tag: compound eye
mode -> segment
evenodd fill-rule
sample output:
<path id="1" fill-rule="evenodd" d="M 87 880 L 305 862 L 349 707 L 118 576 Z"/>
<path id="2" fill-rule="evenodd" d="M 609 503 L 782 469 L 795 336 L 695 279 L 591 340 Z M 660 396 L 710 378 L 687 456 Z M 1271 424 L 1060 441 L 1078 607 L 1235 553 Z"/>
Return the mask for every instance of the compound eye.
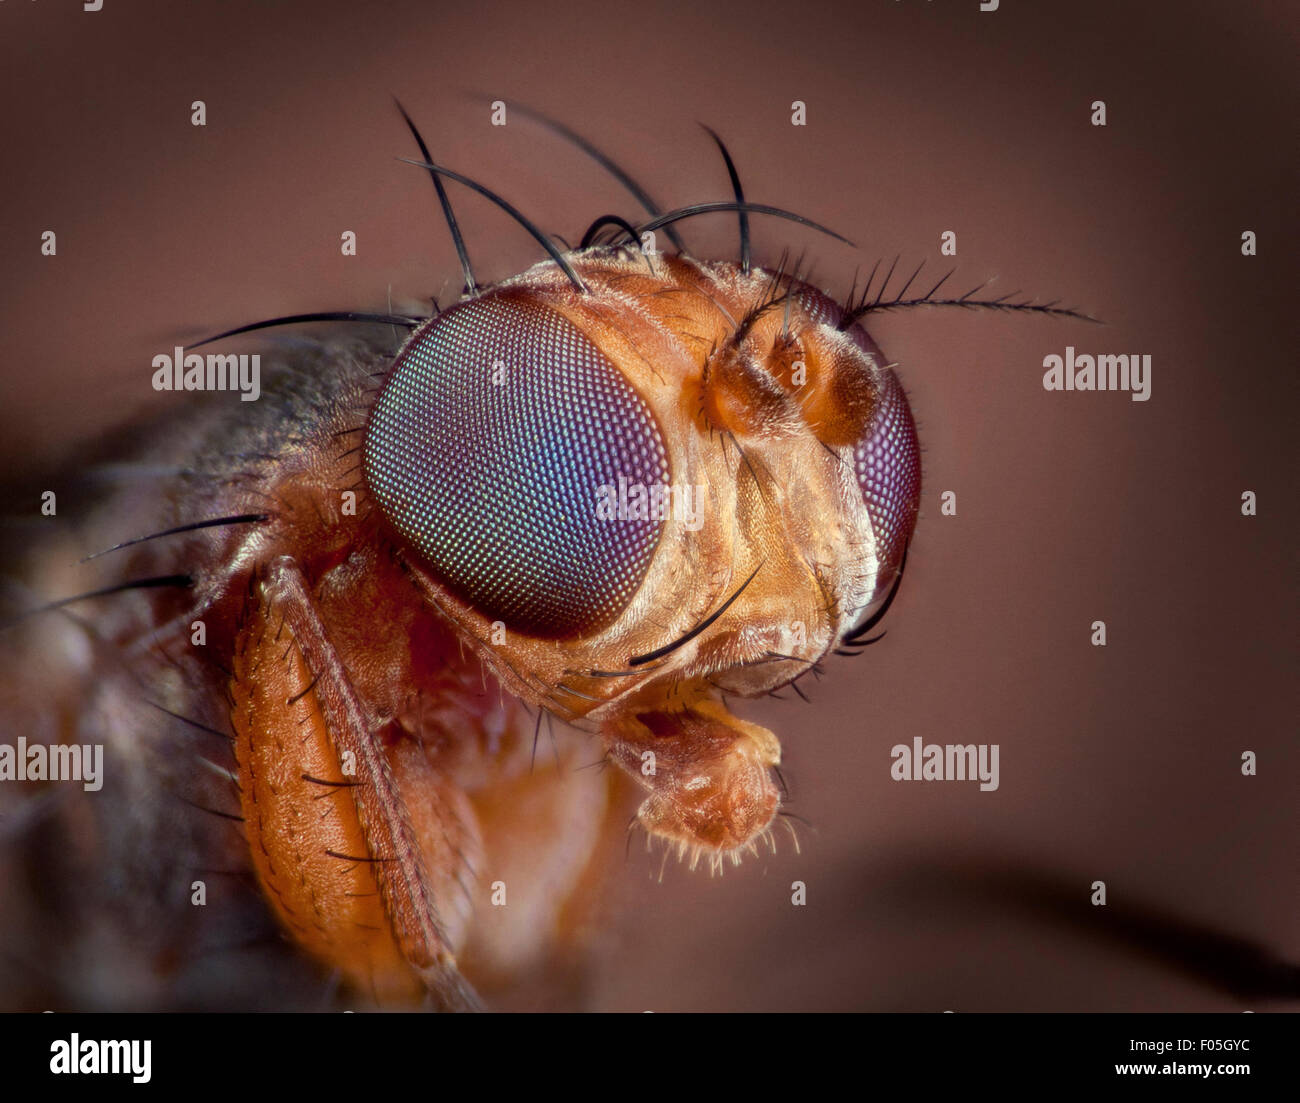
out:
<path id="1" fill-rule="evenodd" d="M 611 622 L 626 608 L 645 576 L 662 527 L 652 519 L 603 519 L 596 508 L 604 487 L 668 484 L 669 467 L 662 435 L 648 405 L 597 347 L 567 318 L 544 306 L 502 296 L 456 305 L 418 330 L 398 358 L 368 419 L 363 464 L 367 488 L 387 519 L 416 550 L 433 575 L 483 615 L 526 634 L 555 638 L 593 632 Z"/>
<path id="2" fill-rule="evenodd" d="M 915 427 L 906 397 L 894 372 L 886 368 L 878 371 L 876 402 L 868 425 L 854 452 L 855 470 L 875 537 L 878 560 L 878 580 L 875 598 L 882 597 L 892 582 L 913 529 L 919 505 L 920 477 L 920 457 Z"/>

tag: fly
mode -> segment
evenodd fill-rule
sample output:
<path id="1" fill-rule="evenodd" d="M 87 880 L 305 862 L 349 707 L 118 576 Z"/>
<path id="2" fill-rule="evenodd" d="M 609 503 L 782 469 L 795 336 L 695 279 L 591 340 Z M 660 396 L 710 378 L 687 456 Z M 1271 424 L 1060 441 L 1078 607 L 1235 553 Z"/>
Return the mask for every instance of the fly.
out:
<path id="1" fill-rule="evenodd" d="M 248 998 L 300 1000 L 313 966 L 384 1005 L 473 1009 L 559 947 L 577 947 L 598 909 L 610 840 L 622 840 L 624 793 L 637 792 L 636 828 L 690 865 L 718 870 L 774 845 L 783 810 L 778 736 L 731 713 L 725 698 L 761 696 L 820 670 L 824 658 L 865 648 L 898 590 L 920 503 L 920 450 L 909 404 L 894 367 L 863 325 L 873 312 L 927 305 L 1083 316 L 1050 303 L 943 295 L 947 276 L 918 293 L 919 268 L 890 296 L 894 265 L 840 302 L 812 285 L 801 262 L 753 263 L 750 218 L 779 218 L 846 240 L 802 215 L 746 199 L 733 158 L 716 134 L 734 197 L 665 211 L 624 171 L 567 127 L 549 124 L 625 184 L 642 213 L 598 216 L 574 249 L 560 247 L 492 188 L 437 161 L 403 110 L 447 225 L 465 282 L 460 301 L 427 314 L 341 311 L 271 319 L 222 333 L 205 344 L 276 326 L 334 323 L 345 336 L 300 349 L 263 377 L 256 402 L 203 406 L 140 462 L 164 476 L 161 490 L 130 483 L 105 511 L 149 514 L 150 529 L 87 557 L 119 566 L 117 580 L 41 606 L 20 594 L 27 614 L 6 633 L 23 654 L 59 657 L 38 709 L 15 709 L 13 719 L 44 744 L 105 744 L 109 795 L 90 806 L 51 786 L 38 810 L 12 813 L 7 830 L 34 838 L 23 853 L 48 910 L 73 927 L 98 922 L 111 977 L 78 960 L 32 980 L 36 991 L 109 1006 L 205 1006 Z M 479 282 L 447 192 L 449 182 L 478 192 L 534 237 L 547 259 L 495 285 Z M 297 954 L 263 957 L 240 988 L 183 948 L 233 928 L 257 948 L 275 931 Z M 737 216 L 737 260 L 694 258 L 680 236 L 688 220 L 719 211 Z M 164 367 L 180 379 L 209 365 L 191 348 Z M 552 762 L 535 755 L 541 726 L 562 720 Z M 180 798 L 162 806 L 144 796 L 161 784 Z M 588 771 L 593 740 L 608 771 Z"/>

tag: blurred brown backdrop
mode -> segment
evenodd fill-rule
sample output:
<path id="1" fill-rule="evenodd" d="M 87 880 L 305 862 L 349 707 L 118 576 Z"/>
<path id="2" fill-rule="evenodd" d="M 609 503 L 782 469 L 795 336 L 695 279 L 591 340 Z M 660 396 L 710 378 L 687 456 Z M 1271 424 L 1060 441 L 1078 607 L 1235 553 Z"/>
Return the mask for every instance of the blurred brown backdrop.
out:
<path id="1" fill-rule="evenodd" d="M 711 880 L 633 850 L 615 883 L 621 906 L 594 1000 L 609 1009 L 1132 1010 L 1290 1007 L 1281 962 L 1300 958 L 1296 913 L 1294 196 L 1295 11 L 1279 1 L 1234 11 L 1213 3 L 1045 5 L 872 0 L 837 3 L 571 4 L 106 3 L 98 14 L 50 0 L 0 2 L 0 147 L 7 153 L 0 212 L 4 403 L 0 454 L 11 482 L 25 482 L 76 446 L 149 407 L 149 357 L 179 340 L 263 317 L 318 309 L 367 308 L 459 291 L 457 265 L 425 176 L 394 159 L 412 152 L 390 96 L 403 98 L 442 161 L 495 187 L 550 230 L 574 240 L 592 217 L 633 204 L 581 154 L 516 115 L 504 129 L 488 126 L 489 97 L 552 113 L 608 149 L 667 206 L 728 196 L 725 173 L 699 120 L 726 137 L 752 200 L 790 206 L 854 238 L 857 252 L 773 221 L 754 221 L 759 262 L 807 244 L 818 284 L 841 293 L 880 256 L 941 274 L 940 233 L 958 233 L 957 291 L 996 277 L 990 290 L 1061 298 L 1106 320 L 1104 327 L 1016 316 L 920 310 L 877 318 L 871 328 L 909 388 L 925 451 L 923 514 L 887 640 L 858 659 L 833 660 L 812 701 L 754 702 L 749 712 L 781 734 L 802 844 Z M 891 782 L 889 747 L 913 739 L 1001 745 L 1001 788 Z M 1041 359 L 1065 349 L 1153 355 L 1153 398 L 1043 392 Z M 454 193 L 481 277 L 506 277 L 537 257 L 534 243 L 487 203 Z M 721 217 L 682 228 L 698 253 L 732 254 L 735 225 Z M 1090 882 L 1107 881 L 1108 908 L 1087 905 Z M 339 256 L 341 230 L 357 231 L 359 256 Z M 1110 125 L 1088 125 L 1092 100 L 1106 100 Z M 1089 646 L 1089 624 L 1106 620 L 1109 646 Z M 1240 776 L 1241 751 L 1258 752 L 1259 776 Z M 58 257 L 39 256 L 43 230 L 58 232 Z M 1244 489 L 1258 493 L 1259 517 L 1239 515 Z M 958 516 L 939 516 L 941 491 L 957 492 Z M 1259 256 L 1242 258 L 1240 234 L 1258 233 Z M 807 882 L 808 905 L 790 906 L 792 880 Z M 194 99 L 207 102 L 208 126 L 189 125 Z M 789 125 L 794 99 L 807 102 L 808 126 Z"/>

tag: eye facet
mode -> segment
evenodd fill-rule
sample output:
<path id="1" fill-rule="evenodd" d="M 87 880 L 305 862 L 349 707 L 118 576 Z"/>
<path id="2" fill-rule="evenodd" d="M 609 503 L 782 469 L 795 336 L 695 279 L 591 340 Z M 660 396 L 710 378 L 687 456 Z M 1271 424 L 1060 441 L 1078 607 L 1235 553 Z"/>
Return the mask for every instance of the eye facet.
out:
<path id="1" fill-rule="evenodd" d="M 919 504 L 920 478 L 919 448 L 914 424 L 906 398 L 894 372 L 883 368 L 879 373 L 875 408 L 865 433 L 854 449 L 855 469 L 876 540 L 878 563 L 877 597 L 891 582 L 913 529 Z"/>
<path id="2" fill-rule="evenodd" d="M 601 520 L 596 509 L 601 487 L 618 487 L 620 477 L 646 487 L 669 482 L 669 466 L 662 436 L 649 406 L 598 348 L 569 320 L 545 306 L 500 296 L 454 306 L 417 332 L 395 363 L 367 424 L 363 464 L 367 486 L 386 518 L 416 548 L 434 575 L 479 612 L 520 632 L 553 638 L 593 631 L 611 622 L 628 604 L 644 577 L 662 529 L 658 520 Z"/>

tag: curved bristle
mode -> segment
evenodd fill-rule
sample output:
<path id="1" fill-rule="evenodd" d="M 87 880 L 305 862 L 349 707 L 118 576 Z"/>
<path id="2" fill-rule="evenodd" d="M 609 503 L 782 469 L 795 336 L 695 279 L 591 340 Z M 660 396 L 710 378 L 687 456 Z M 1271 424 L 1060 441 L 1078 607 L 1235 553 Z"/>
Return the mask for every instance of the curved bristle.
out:
<path id="1" fill-rule="evenodd" d="M 746 210 L 743 189 L 733 159 L 719 135 L 706 125 L 700 124 L 712 136 L 724 159 L 729 175 L 738 209 L 740 244 L 740 259 L 743 273 L 748 274 L 750 270 L 750 239 L 748 214 Z"/>
<path id="2" fill-rule="evenodd" d="M 472 296 L 477 290 L 465 243 L 440 176 L 436 171 L 430 170 L 430 174 L 462 268 L 465 279 L 465 296 Z M 428 162 L 432 162 L 432 157 L 418 129 L 400 101 L 394 97 L 394 102 L 415 139 L 422 157 Z"/>
<path id="3" fill-rule="evenodd" d="M 187 346 L 186 349 L 195 349 L 228 337 L 269 328 L 326 321 L 341 321 L 393 325 L 414 328 L 423 323 L 425 318 L 401 315 L 348 311 L 309 313 L 277 317 L 241 326 L 219 333 Z"/>
<path id="4" fill-rule="evenodd" d="M 621 184 L 653 218 L 659 216 L 662 209 L 633 178 L 607 155 L 569 127 L 539 112 L 513 103 L 512 110 L 531 120 L 541 124 L 571 143 L 595 161 Z M 686 252 L 684 242 L 669 226 L 664 233 L 680 252 Z"/>
<path id="5" fill-rule="evenodd" d="M 586 294 L 588 289 L 567 259 L 547 236 L 540 231 L 532 222 L 505 199 L 473 179 L 429 161 L 419 162 L 406 158 L 398 158 L 404 163 L 415 165 L 457 181 L 484 196 L 508 214 L 536 240 L 559 266 L 576 289 Z"/>
<path id="6" fill-rule="evenodd" d="M 849 239 L 814 221 L 787 210 L 767 205 L 726 201 L 717 201 L 697 204 L 665 213 L 637 227 L 637 236 L 685 219 L 703 214 L 743 210 L 747 212 L 781 218 L 807 226 L 851 246 L 855 244 Z"/>

